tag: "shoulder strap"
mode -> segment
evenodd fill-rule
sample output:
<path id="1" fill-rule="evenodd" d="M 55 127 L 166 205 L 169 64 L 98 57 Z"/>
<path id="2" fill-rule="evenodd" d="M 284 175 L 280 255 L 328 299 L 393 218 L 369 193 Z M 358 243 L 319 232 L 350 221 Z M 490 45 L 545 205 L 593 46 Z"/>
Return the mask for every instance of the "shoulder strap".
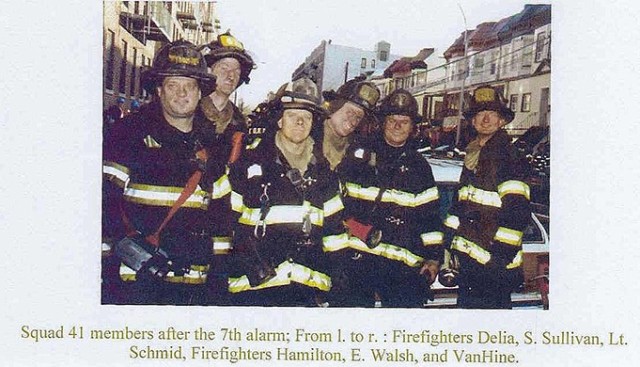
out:
<path id="1" fill-rule="evenodd" d="M 197 169 L 188 180 L 180 195 L 167 214 L 163 221 L 158 228 L 153 234 L 146 236 L 146 240 L 158 248 L 159 245 L 159 237 L 161 232 L 184 203 L 187 199 L 190 196 L 194 193 L 196 188 L 202 177 L 203 172 Z M 205 149 L 202 149 L 196 153 L 197 158 L 207 161 L 207 154 Z"/>

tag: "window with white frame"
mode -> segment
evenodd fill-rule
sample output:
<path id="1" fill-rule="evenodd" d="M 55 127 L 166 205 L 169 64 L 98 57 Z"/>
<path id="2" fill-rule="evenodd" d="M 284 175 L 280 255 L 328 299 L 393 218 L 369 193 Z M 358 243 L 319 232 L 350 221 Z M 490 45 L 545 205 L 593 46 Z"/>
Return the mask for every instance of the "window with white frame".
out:
<path id="1" fill-rule="evenodd" d="M 532 63 L 533 59 L 533 47 L 534 49 L 533 40 L 533 35 L 529 35 L 524 37 L 523 38 L 522 64 L 523 67 L 530 67 Z"/>
<path id="2" fill-rule="evenodd" d="M 367 64 L 367 60 L 366 58 L 362 58 L 361 61 L 361 68 L 366 68 Z"/>
<path id="3" fill-rule="evenodd" d="M 531 108 L 531 93 L 524 93 L 522 97 L 521 108 L 521 112 L 529 112 Z"/>
<path id="4" fill-rule="evenodd" d="M 510 97 L 509 107 L 512 111 L 516 112 L 517 111 L 518 101 L 518 94 L 511 94 Z"/>
<path id="5" fill-rule="evenodd" d="M 482 69 L 484 66 L 484 55 L 482 54 L 476 54 L 474 58 L 474 68 L 477 69 Z"/>
<path id="6" fill-rule="evenodd" d="M 490 66 L 490 73 L 491 75 L 495 75 L 496 73 L 497 64 L 498 60 L 498 54 L 499 54 L 497 50 L 493 50 L 490 57 L 492 58 L 489 60 Z"/>
<path id="7" fill-rule="evenodd" d="M 543 60 L 544 59 L 544 55 L 545 45 L 546 41 L 545 32 L 540 32 L 537 36 L 536 43 L 535 58 L 535 62 L 539 62 Z"/>
<path id="8" fill-rule="evenodd" d="M 507 66 L 509 65 L 510 53 L 510 48 L 507 44 L 504 49 L 502 55 L 502 68 L 503 72 L 507 70 Z"/>

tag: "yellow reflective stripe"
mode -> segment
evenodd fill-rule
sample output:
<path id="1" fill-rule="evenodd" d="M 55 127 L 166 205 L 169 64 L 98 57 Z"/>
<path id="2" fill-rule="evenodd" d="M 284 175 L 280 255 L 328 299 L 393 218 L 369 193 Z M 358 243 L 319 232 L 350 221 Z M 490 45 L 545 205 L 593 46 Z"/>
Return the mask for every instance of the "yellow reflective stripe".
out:
<path id="1" fill-rule="evenodd" d="M 515 256 L 511 263 L 506 266 L 507 269 L 513 269 L 521 266 L 523 262 L 523 252 L 521 249 Z"/>
<path id="2" fill-rule="evenodd" d="M 103 173 L 109 181 L 114 182 L 118 187 L 125 188 L 126 184 L 129 179 L 129 174 L 130 172 L 128 168 L 117 163 L 110 161 L 103 161 Z"/>
<path id="3" fill-rule="evenodd" d="M 499 208 L 502 206 L 502 202 L 497 192 L 493 191 L 488 191 L 476 188 L 471 185 L 461 187 L 458 193 L 458 197 L 460 201 L 464 201 L 468 200 L 482 205 L 491 206 Z"/>
<path id="4" fill-rule="evenodd" d="M 491 256 L 489 252 L 471 241 L 459 236 L 455 236 L 452 242 L 451 247 L 453 249 L 466 254 L 481 264 L 486 264 L 490 260 Z"/>
<path id="5" fill-rule="evenodd" d="M 400 261 L 411 267 L 415 267 L 419 266 L 423 263 L 424 259 L 419 256 L 414 254 L 408 250 L 404 248 L 389 244 L 384 243 L 380 243 L 374 250 L 379 251 L 379 256 L 394 260 Z"/>
<path id="6" fill-rule="evenodd" d="M 349 247 L 349 235 L 345 233 L 336 235 L 332 235 L 323 237 L 323 250 L 326 252 L 336 251 L 340 249 Z"/>
<path id="7" fill-rule="evenodd" d="M 437 187 L 432 187 L 416 195 L 415 200 L 415 205 L 417 206 L 425 204 L 439 199 L 439 195 Z"/>
<path id="8" fill-rule="evenodd" d="M 515 246 L 520 246 L 522 242 L 523 232 L 511 229 L 504 227 L 499 227 L 495 234 L 494 239 L 507 244 Z"/>
<path id="9" fill-rule="evenodd" d="M 349 182 L 345 182 L 345 187 L 347 195 L 348 196 L 358 199 L 362 199 L 372 201 L 374 201 L 377 196 L 379 189 L 374 187 L 364 188 L 357 184 Z"/>
<path id="10" fill-rule="evenodd" d="M 311 223 L 317 226 L 323 226 L 323 211 L 312 206 L 307 202 L 303 205 L 278 205 L 270 207 L 266 217 L 264 220 L 267 225 L 287 223 L 302 223 L 306 214 L 309 213 Z M 245 208 L 242 210 L 242 214 L 238 221 L 240 223 L 248 225 L 254 225 L 259 222 L 261 214 L 260 208 Z"/>
<path id="11" fill-rule="evenodd" d="M 212 196 L 213 199 L 218 199 L 223 197 L 229 193 L 231 192 L 231 185 L 229 180 L 227 174 L 225 174 L 217 180 L 213 185 Z"/>
<path id="12" fill-rule="evenodd" d="M 448 215 L 444 222 L 444 224 L 445 226 L 455 230 L 458 229 L 458 228 L 460 224 L 460 220 L 458 216 L 452 215 Z"/>
<path id="13" fill-rule="evenodd" d="M 236 293 L 249 290 L 257 290 L 279 286 L 288 285 L 293 282 L 309 286 L 324 291 L 329 291 L 331 287 L 331 280 L 329 276 L 323 273 L 311 269 L 305 266 L 287 261 L 286 260 L 275 268 L 276 276 L 268 281 L 253 287 L 250 286 L 248 279 L 245 274 L 238 278 L 229 278 L 229 292 Z"/>
<path id="14" fill-rule="evenodd" d="M 436 231 L 432 232 L 424 233 L 420 235 L 422 242 L 424 246 L 429 246 L 438 245 L 442 244 L 442 243 L 444 239 L 444 235 L 443 233 L 438 231 Z"/>
<path id="15" fill-rule="evenodd" d="M 231 195 L 231 202 L 232 210 L 238 212 L 242 212 L 245 208 L 243 201 L 243 196 L 240 194 L 232 190 Z"/>
<path id="16" fill-rule="evenodd" d="M 180 276 L 176 276 L 171 270 L 163 280 L 170 283 L 191 284 L 203 284 L 206 282 L 207 274 L 209 267 L 208 265 L 190 265 L 190 272 Z M 121 263 L 119 271 L 121 280 L 128 282 L 136 281 L 136 272 L 132 269 Z"/>
<path id="17" fill-rule="evenodd" d="M 251 150 L 256 148 L 260 143 L 262 139 L 260 138 L 256 138 L 252 143 L 246 146 L 246 150 Z"/>
<path id="18" fill-rule="evenodd" d="M 149 148 L 160 148 L 161 146 L 151 135 L 147 135 L 143 140 L 144 140 L 145 146 L 147 146 Z"/>
<path id="19" fill-rule="evenodd" d="M 400 261 L 411 267 L 419 266 L 424 260 L 423 258 L 404 248 L 390 244 L 384 243 L 380 243 L 374 248 L 369 248 L 366 244 L 356 237 L 349 237 L 348 240 L 344 241 L 342 235 L 332 236 L 323 240 L 323 250 L 326 252 L 334 252 L 343 249 L 348 248 L 386 258 L 392 260 Z"/>
<path id="20" fill-rule="evenodd" d="M 135 281 L 136 279 L 136 272 L 122 263 L 120 265 L 119 272 L 121 280 L 127 282 Z"/>
<path id="21" fill-rule="evenodd" d="M 214 254 L 228 254 L 230 251 L 232 247 L 231 243 L 232 241 L 231 237 L 212 237 L 212 249 Z"/>
<path id="22" fill-rule="evenodd" d="M 171 206 L 176 202 L 183 190 L 183 187 L 163 186 L 159 186 L 140 184 L 129 184 L 125 190 L 123 195 L 125 200 L 130 202 L 147 205 L 160 206 Z M 195 192 L 183 203 L 182 207 L 197 208 L 206 209 L 207 205 L 206 201 L 207 193 L 198 186 Z"/>
<path id="23" fill-rule="evenodd" d="M 499 194 L 500 198 L 502 198 L 506 195 L 511 194 L 522 195 L 528 200 L 530 200 L 530 189 L 529 185 L 521 181 L 515 180 L 511 180 L 503 183 L 499 185 L 497 189 Z"/>
<path id="24" fill-rule="evenodd" d="M 399 190 L 393 189 L 389 189 L 384 192 L 381 199 L 382 202 L 394 203 L 401 206 L 410 207 L 415 207 L 437 200 L 439 197 L 438 190 L 435 186 L 417 194 L 414 194 Z M 366 187 L 366 188 L 354 183 L 347 182 L 345 185 L 348 196 L 369 201 L 375 201 L 380 189 L 376 187 Z"/>
<path id="25" fill-rule="evenodd" d="M 340 195 L 337 195 L 323 204 L 323 208 L 324 216 L 325 218 L 330 216 L 338 212 L 343 209 L 344 209 L 344 206 L 340 197 Z"/>

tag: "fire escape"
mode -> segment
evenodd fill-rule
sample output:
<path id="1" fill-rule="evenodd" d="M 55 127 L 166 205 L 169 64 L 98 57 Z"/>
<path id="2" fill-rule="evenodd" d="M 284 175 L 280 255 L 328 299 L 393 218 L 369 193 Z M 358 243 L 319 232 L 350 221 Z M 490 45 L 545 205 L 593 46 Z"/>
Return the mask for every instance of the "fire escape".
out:
<path id="1" fill-rule="evenodd" d="M 172 19 L 170 10 L 164 2 L 157 2 L 145 2 L 140 4 L 144 7 L 140 13 L 128 12 L 121 12 L 119 21 L 121 26 L 124 28 L 143 44 L 148 40 L 163 42 L 171 42 L 171 29 Z"/>

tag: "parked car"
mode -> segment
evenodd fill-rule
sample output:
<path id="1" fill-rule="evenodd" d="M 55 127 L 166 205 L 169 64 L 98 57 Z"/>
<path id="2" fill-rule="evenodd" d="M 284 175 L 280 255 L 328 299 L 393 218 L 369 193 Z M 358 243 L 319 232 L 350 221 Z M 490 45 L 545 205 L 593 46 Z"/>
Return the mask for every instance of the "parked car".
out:
<path id="1" fill-rule="evenodd" d="M 515 307 L 548 308 L 549 276 L 549 215 L 548 206 L 532 202 L 532 214 L 529 222 L 523 234 L 523 264 L 524 282 L 518 290 L 511 295 Z M 444 219 L 451 205 L 459 186 L 460 177 L 463 165 L 463 159 L 448 156 L 442 152 L 435 152 L 424 155 L 430 165 L 440 192 L 440 215 Z M 457 295 L 457 287 L 444 287 L 437 278 L 435 283 L 431 287 L 435 294 L 435 299 L 425 306 L 429 307 L 455 307 Z"/>

